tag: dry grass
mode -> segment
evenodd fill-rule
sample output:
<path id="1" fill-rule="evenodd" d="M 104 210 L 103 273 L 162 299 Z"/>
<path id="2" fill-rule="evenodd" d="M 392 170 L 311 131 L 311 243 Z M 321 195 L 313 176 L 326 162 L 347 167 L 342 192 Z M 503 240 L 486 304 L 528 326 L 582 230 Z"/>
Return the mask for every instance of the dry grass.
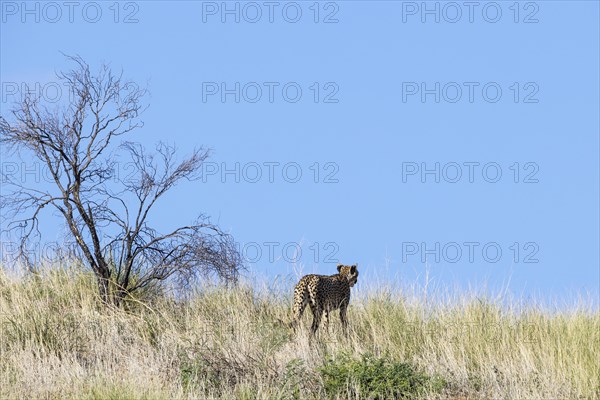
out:
<path id="1" fill-rule="evenodd" d="M 444 386 L 422 391 L 416 397 L 436 399 L 598 399 L 600 394 L 600 314 L 582 303 L 567 310 L 551 312 L 536 306 L 519 307 L 481 300 L 469 295 L 458 295 L 451 301 L 431 303 L 417 294 L 380 289 L 364 290 L 353 299 L 349 312 L 351 335 L 347 340 L 340 335 L 339 321 L 334 320 L 330 333 L 322 332 L 311 345 L 305 328 L 295 338 L 277 319 L 288 320 L 290 301 L 287 291 L 258 290 L 245 286 L 230 290 L 208 286 L 183 302 L 161 297 L 149 303 L 130 301 L 127 311 L 105 308 L 99 304 L 90 274 L 71 268 L 67 270 L 49 270 L 40 275 L 16 278 L 0 272 L 1 398 L 86 399 L 298 398 L 349 397 L 369 397 L 354 380 L 348 382 L 347 391 L 335 394 L 325 391 L 322 368 L 330 360 L 344 354 L 358 358 L 364 353 L 412 365 L 419 374 L 439 378 Z M 305 314 L 304 328 L 309 325 Z"/>

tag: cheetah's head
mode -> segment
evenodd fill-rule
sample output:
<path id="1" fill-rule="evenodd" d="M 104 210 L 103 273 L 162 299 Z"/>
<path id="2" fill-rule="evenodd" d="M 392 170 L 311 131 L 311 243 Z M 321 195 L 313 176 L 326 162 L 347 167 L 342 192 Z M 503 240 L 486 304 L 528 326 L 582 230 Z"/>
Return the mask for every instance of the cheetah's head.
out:
<path id="1" fill-rule="evenodd" d="M 347 279 L 350 287 L 353 287 L 357 282 L 358 277 L 359 273 L 357 269 L 357 265 L 356 264 L 354 265 L 348 266 L 341 264 L 340 263 L 337 267 L 339 274 Z"/>

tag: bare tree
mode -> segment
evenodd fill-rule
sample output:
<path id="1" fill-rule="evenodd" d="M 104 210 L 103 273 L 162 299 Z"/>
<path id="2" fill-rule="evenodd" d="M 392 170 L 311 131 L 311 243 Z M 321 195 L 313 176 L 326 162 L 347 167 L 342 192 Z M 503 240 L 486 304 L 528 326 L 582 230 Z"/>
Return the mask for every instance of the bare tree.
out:
<path id="1" fill-rule="evenodd" d="M 199 177 L 202 164 L 209 155 L 209 150 L 197 149 L 180 162 L 175 159 L 175 147 L 159 142 L 155 152 L 147 153 L 141 145 L 129 142 L 114 144 L 115 139 L 143 126 L 139 118 L 144 108 L 143 101 L 146 91 L 116 75 L 104 64 L 96 74 L 91 74 L 89 65 L 79 57 L 67 57 L 77 65 L 72 71 L 58 74 L 58 79 L 70 88 L 71 96 L 64 106 L 51 109 L 38 97 L 27 95 L 13 108 L 11 121 L 0 115 L 0 143 L 5 149 L 28 153 L 44 164 L 51 177 L 50 188 L 29 185 L 13 176 L 3 176 L 3 192 L 0 198 L 4 234 L 18 234 L 23 251 L 31 240 L 41 237 L 39 228 L 41 211 L 47 206 L 53 208 L 66 225 L 68 234 L 95 275 L 102 301 L 118 304 L 128 294 L 173 278 L 186 285 L 198 277 L 213 274 L 228 281 L 235 280 L 243 266 L 232 237 L 202 215 L 191 225 L 180 227 L 168 233 L 160 233 L 149 224 L 149 217 L 153 208 L 164 194 L 183 180 L 194 180 Z M 118 174 L 116 156 L 127 155 L 136 170 L 125 179 Z"/>

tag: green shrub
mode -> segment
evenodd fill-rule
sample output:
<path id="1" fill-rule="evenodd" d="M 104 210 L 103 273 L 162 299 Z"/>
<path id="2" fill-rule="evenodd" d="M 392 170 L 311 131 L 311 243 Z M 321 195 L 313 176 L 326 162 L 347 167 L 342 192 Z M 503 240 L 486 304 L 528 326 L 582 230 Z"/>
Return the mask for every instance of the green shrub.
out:
<path id="1" fill-rule="evenodd" d="M 386 357 L 378 358 L 370 354 L 364 355 L 359 359 L 351 358 L 348 354 L 344 353 L 336 358 L 330 358 L 320 369 L 326 393 L 331 397 L 340 396 L 344 397 L 375 398 L 388 398 L 411 399 L 428 392 L 438 392 L 447 384 L 441 379 L 428 376 L 415 370 L 410 364 L 396 362 Z"/>

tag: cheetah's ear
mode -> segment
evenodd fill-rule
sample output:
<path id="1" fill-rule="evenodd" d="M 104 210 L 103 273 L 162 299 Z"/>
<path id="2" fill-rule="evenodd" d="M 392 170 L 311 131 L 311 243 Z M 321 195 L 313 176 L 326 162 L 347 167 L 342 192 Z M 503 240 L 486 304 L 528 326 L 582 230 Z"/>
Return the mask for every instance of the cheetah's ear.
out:
<path id="1" fill-rule="evenodd" d="M 337 267 L 338 272 L 340 272 L 342 267 L 345 265 L 342 264 L 338 264 Z"/>
<path id="2" fill-rule="evenodd" d="M 357 268 L 357 264 L 353 265 L 352 264 L 350 272 L 353 274 L 356 272 Z"/>

